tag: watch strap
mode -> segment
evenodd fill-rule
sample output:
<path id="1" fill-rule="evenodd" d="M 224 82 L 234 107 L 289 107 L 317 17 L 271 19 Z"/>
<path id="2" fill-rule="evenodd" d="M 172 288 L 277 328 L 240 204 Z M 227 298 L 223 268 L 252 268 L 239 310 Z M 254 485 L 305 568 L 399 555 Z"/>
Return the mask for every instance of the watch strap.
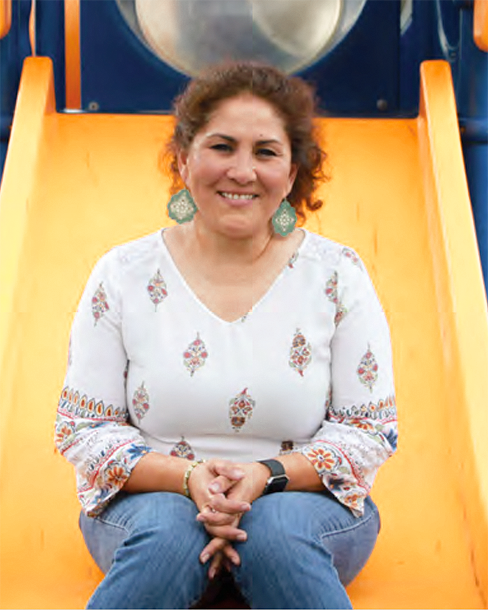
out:
<path id="1" fill-rule="evenodd" d="M 284 490 L 289 480 L 283 465 L 280 461 L 273 459 L 268 459 L 266 460 L 258 460 L 258 462 L 266 466 L 270 471 L 271 475 L 268 479 L 265 487 L 263 491 L 263 495 L 271 493 L 280 492 Z"/>

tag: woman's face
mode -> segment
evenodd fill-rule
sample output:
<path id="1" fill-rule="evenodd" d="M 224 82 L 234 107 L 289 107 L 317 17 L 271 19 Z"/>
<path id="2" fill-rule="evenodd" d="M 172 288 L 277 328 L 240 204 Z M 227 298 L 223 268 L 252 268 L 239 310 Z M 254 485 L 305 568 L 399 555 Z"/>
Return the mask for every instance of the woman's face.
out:
<path id="1" fill-rule="evenodd" d="M 296 168 L 291 161 L 291 148 L 283 121 L 274 108 L 266 100 L 244 93 L 235 97 L 224 100 L 217 105 L 208 122 L 196 135 L 188 150 L 178 155 L 180 173 L 194 199 L 199 211 L 194 222 L 202 222 L 212 230 L 235 238 L 252 237 L 269 232 L 270 220 L 283 199 L 291 191 L 296 174 Z"/>

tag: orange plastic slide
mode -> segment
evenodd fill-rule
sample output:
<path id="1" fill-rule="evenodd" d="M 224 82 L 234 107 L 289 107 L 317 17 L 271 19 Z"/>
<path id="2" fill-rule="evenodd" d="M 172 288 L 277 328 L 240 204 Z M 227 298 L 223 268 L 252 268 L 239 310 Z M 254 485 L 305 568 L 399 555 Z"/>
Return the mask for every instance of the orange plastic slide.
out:
<path id="1" fill-rule="evenodd" d="M 384 519 L 379 542 L 368 565 L 348 590 L 356 608 L 488 608 L 488 322 L 486 302 L 463 165 L 449 65 L 431 61 L 422 66 L 421 110 L 417 119 L 324 119 L 320 124 L 329 155 L 327 171 L 331 179 L 321 191 L 328 204 L 307 226 L 357 249 L 368 266 L 389 319 L 392 334 L 400 426 L 400 451 L 382 469 L 372 492 Z M 0 199 L 0 608 L 82 608 L 101 576 L 85 549 L 77 527 L 78 506 L 72 469 L 53 448 L 53 422 L 64 375 L 70 324 L 85 281 L 96 259 L 111 246 L 153 231 L 166 224 L 167 179 L 160 170 L 159 155 L 171 129 L 172 117 L 55 113 L 51 60 L 29 57 L 24 68 Z"/>

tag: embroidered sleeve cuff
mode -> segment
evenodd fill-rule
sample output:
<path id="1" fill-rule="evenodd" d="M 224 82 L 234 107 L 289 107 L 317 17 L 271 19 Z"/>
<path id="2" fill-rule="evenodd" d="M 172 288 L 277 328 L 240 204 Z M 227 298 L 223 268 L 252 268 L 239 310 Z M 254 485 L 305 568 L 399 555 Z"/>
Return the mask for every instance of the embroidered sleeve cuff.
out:
<path id="1" fill-rule="evenodd" d="M 134 443 L 119 446 L 102 457 L 92 461 L 87 468 L 85 476 L 78 475 L 78 497 L 85 513 L 91 517 L 98 515 L 122 488 L 128 479 L 133 469 L 143 455 L 150 453 L 152 449 L 145 445 L 138 445 Z"/>
<path id="2" fill-rule="evenodd" d="M 370 491 L 360 486 L 352 473 L 352 469 L 345 455 L 333 446 L 325 443 L 313 443 L 302 448 L 301 452 L 312 464 L 319 475 L 325 487 L 343 504 L 349 508 L 356 517 L 362 516 L 364 512 L 364 500 Z"/>

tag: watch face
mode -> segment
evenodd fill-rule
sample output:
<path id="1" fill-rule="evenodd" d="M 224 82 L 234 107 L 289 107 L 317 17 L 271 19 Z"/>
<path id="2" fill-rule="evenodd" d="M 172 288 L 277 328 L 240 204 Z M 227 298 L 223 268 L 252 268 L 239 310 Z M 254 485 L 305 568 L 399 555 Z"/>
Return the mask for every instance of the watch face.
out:
<path id="1" fill-rule="evenodd" d="M 285 474 L 281 474 L 279 475 L 273 476 L 269 478 L 266 487 L 264 491 L 265 494 L 277 492 L 280 492 L 284 490 L 289 480 L 288 476 Z"/>

